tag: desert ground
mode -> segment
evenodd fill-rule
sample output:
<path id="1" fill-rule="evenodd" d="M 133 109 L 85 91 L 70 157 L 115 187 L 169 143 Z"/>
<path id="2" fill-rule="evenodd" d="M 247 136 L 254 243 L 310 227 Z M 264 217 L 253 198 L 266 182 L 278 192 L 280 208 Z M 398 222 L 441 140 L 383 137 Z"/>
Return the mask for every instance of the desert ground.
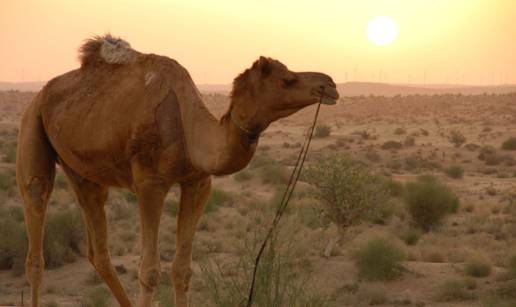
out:
<path id="1" fill-rule="evenodd" d="M 371 172 L 389 182 L 389 198 L 376 209 L 383 213 L 373 220 L 364 220 L 342 229 L 323 215 L 325 207 L 313 194 L 314 187 L 302 176 L 275 240 L 275 250 L 264 261 L 282 297 L 261 306 L 516 306 L 516 150 L 505 142 L 516 137 L 516 94 L 372 96 L 347 97 L 341 92 L 342 96 L 336 106 L 323 106 L 306 164 L 311 167 L 319 156 L 332 155 L 363 162 Z M 193 275 L 190 287 L 192 306 L 231 306 L 245 295 L 249 278 L 249 264 L 273 217 L 280 193 L 293 166 L 315 111 L 313 106 L 271 125 L 260 138 L 258 150 L 250 165 L 238 174 L 214 178 L 212 194 L 196 235 L 193 258 Z M 85 256 L 83 225 L 79 210 L 63 173 L 59 169 L 47 216 L 45 246 L 47 264 L 41 293 L 44 306 L 113 306 L 117 305 Z M 17 129 L 22 110 L 34 96 L 35 92 L 0 91 L 0 305 L 20 305 L 23 291 L 25 304 L 30 290 L 24 276 L 25 235 L 22 204 L 17 192 L 14 177 Z M 137 200 L 130 192 L 113 188 L 106 206 L 109 217 L 110 253 L 120 277 L 132 299 L 138 295 L 139 223 Z M 416 181 L 420 175 L 431 175 L 457 195 L 461 203 L 437 225 L 427 231 L 419 230 L 407 209 L 406 183 Z M 175 240 L 178 188 L 174 187 L 168 195 L 160 233 L 162 269 L 161 284 L 155 296 L 159 306 L 173 306 L 170 274 L 175 248 Z M 382 240 L 400 252 L 395 274 L 373 278 L 362 273 L 357 260 L 367 243 L 375 239 Z M 205 102 L 211 111 L 219 117 L 226 110 L 229 100 L 227 94 L 205 93 Z M 328 243 L 343 233 L 338 242 L 329 248 Z"/>

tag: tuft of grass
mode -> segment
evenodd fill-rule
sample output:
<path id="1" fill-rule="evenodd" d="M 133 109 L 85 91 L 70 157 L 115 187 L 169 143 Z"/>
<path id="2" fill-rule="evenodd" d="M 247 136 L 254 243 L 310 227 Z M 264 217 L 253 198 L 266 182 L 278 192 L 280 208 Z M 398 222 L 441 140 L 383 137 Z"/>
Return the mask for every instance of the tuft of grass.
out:
<path id="1" fill-rule="evenodd" d="M 446 175 L 451 178 L 455 179 L 459 179 L 463 178 L 464 173 L 464 169 L 462 166 L 458 165 L 452 165 L 448 167 L 447 167 L 443 170 Z"/>
<path id="2" fill-rule="evenodd" d="M 460 131 L 456 130 L 452 130 L 450 133 L 450 135 L 448 137 L 449 142 L 453 144 L 454 146 L 458 148 L 463 144 L 466 142 L 466 138 Z"/>
<path id="3" fill-rule="evenodd" d="M 4 191 L 8 193 L 14 190 L 14 189 L 16 185 L 16 181 L 15 172 L 11 170 L 0 170 L 0 191 Z"/>
<path id="4" fill-rule="evenodd" d="M 217 211 L 220 206 L 223 206 L 228 204 L 228 203 L 232 198 L 231 194 L 223 190 L 216 188 L 212 188 L 211 194 L 210 195 L 206 204 L 205 211 L 207 213 L 209 213 Z"/>
<path id="5" fill-rule="evenodd" d="M 3 151 L 2 149 L 4 155 L 3 160 L 3 162 L 8 163 L 15 163 L 16 161 L 16 156 L 17 146 L 16 142 L 12 142 L 10 143 L 4 144 L 3 149 Z"/>
<path id="6" fill-rule="evenodd" d="M 21 275 L 24 270 L 24 265 L 27 248 L 27 238 L 25 228 L 23 224 L 15 222 L 15 221 L 9 218 L 0 219 L 0 270 L 16 269 L 12 272 L 16 275 Z"/>
<path id="7" fill-rule="evenodd" d="M 473 277 L 486 277 L 490 275 L 492 269 L 491 265 L 486 259 L 479 257 L 473 257 L 466 262 L 464 270 L 467 275 Z"/>
<path id="8" fill-rule="evenodd" d="M 80 246 L 84 236 L 84 230 L 82 220 L 78 211 L 67 210 L 66 211 L 54 213 L 49 215 L 45 224 L 44 241 L 44 254 L 47 267 L 59 267 L 66 263 L 74 262 L 78 253 L 80 253 Z"/>
<path id="9" fill-rule="evenodd" d="M 472 300 L 476 298 L 475 293 L 468 289 L 468 283 L 464 280 L 451 279 L 446 281 L 439 287 L 439 291 L 437 297 L 439 301 L 449 302 L 456 301 L 461 301 Z"/>
<path id="10" fill-rule="evenodd" d="M 404 241 L 406 245 L 412 246 L 417 244 L 417 243 L 421 237 L 422 233 L 419 229 L 415 228 L 410 228 L 400 235 L 400 239 Z"/>
<path id="11" fill-rule="evenodd" d="M 174 307 L 175 305 L 175 299 L 174 294 L 170 285 L 160 285 L 156 290 L 155 299 L 157 303 L 158 301 L 159 307 Z"/>
<path id="12" fill-rule="evenodd" d="M 406 133 L 406 130 L 403 128 L 401 127 L 399 127 L 395 129 L 394 132 L 395 135 L 402 135 Z"/>
<path id="13" fill-rule="evenodd" d="M 179 202 L 175 200 L 171 199 L 166 199 L 164 205 L 164 209 L 167 214 L 172 217 L 176 217 L 178 213 L 179 209 Z"/>
<path id="14" fill-rule="evenodd" d="M 322 138 L 330 136 L 331 132 L 331 127 L 325 124 L 320 124 L 315 127 L 314 136 L 316 138 Z"/>
<path id="15" fill-rule="evenodd" d="M 459 205 L 459 199 L 447 186 L 437 181 L 436 178 L 429 176 L 420 176 L 417 180 L 406 184 L 406 195 L 405 202 L 408 210 L 415 224 L 426 232 L 437 226 L 447 214 L 457 212 Z"/>
<path id="16" fill-rule="evenodd" d="M 97 287 L 88 290 L 85 297 L 82 299 L 81 303 L 81 307 L 109 307 L 110 305 L 111 295 L 109 291 L 105 288 L 103 287 Z"/>
<path id="17" fill-rule="evenodd" d="M 400 262 L 405 259 L 404 253 L 402 249 L 392 242 L 385 238 L 375 238 L 370 240 L 358 250 L 355 256 L 355 263 L 358 268 L 360 277 L 361 277 L 367 280 L 389 280 L 394 278 L 400 274 L 401 270 Z"/>
<path id="18" fill-rule="evenodd" d="M 502 143 L 502 149 L 507 150 L 516 150 L 516 137 L 510 137 Z"/>
<path id="19" fill-rule="evenodd" d="M 239 172 L 232 177 L 238 182 L 241 182 L 250 180 L 253 176 L 254 175 L 250 172 L 246 170 L 242 170 L 244 171 Z"/>

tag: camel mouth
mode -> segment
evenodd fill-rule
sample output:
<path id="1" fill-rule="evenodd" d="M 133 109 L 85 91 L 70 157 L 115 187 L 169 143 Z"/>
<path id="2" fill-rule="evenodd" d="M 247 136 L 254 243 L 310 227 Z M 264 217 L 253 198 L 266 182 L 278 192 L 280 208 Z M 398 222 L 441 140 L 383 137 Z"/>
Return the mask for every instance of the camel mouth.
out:
<path id="1" fill-rule="evenodd" d="M 324 95 L 320 98 L 320 102 L 321 104 L 330 105 L 335 105 L 337 102 L 338 96 L 337 98 L 326 95 Z"/>

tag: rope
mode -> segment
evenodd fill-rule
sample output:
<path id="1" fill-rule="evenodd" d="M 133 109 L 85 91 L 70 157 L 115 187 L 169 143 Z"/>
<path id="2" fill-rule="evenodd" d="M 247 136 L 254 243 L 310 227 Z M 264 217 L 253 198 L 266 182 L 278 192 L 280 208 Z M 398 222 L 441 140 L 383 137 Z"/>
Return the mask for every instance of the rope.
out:
<path id="1" fill-rule="evenodd" d="M 247 307 L 251 307 L 253 303 L 253 297 L 257 271 L 262 254 L 265 248 L 287 207 L 292 195 L 301 173 L 313 135 L 320 109 L 321 104 L 318 103 L 312 126 L 303 146 L 300 151 L 294 168 L 291 174 L 285 190 L 273 221 L 255 259 L 253 272 L 251 285 L 249 290 Z"/>

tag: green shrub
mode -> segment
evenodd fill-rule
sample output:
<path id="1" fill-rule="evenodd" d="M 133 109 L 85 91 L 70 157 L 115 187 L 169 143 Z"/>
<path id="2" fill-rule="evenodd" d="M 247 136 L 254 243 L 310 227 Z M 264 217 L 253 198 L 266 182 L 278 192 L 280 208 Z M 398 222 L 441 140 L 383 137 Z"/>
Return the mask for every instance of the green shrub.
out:
<path id="1" fill-rule="evenodd" d="M 287 183 L 289 176 L 288 170 L 283 166 L 276 162 L 271 164 L 264 166 L 260 169 L 260 173 L 262 180 L 263 184 L 282 184 Z"/>
<path id="2" fill-rule="evenodd" d="M 406 133 L 406 130 L 403 128 L 401 127 L 399 127 L 395 129 L 394 132 L 395 135 L 402 135 Z"/>
<path id="3" fill-rule="evenodd" d="M 16 161 L 16 150 L 17 144 L 14 142 L 10 143 L 8 143 L 4 145 L 3 149 L 4 159 L 3 157 L 3 162 L 10 163 L 15 163 Z"/>
<path id="4" fill-rule="evenodd" d="M 11 170 L 0 170 L 0 191 L 10 192 L 13 191 L 16 185 L 16 181 L 15 172 Z"/>
<path id="5" fill-rule="evenodd" d="M 385 183 L 389 192 L 392 198 L 393 197 L 400 197 L 403 195 L 404 191 L 404 187 L 402 183 L 398 181 L 391 178 L 387 178 L 385 181 Z"/>
<path id="6" fill-rule="evenodd" d="M 97 288 L 90 289 L 87 291 L 86 296 L 82 299 L 81 303 L 81 307 L 108 307 L 110 306 L 111 294 L 106 288 L 102 287 L 95 287 Z"/>
<path id="7" fill-rule="evenodd" d="M 405 201 L 408 211 L 416 225 L 427 231 L 438 225 L 447 214 L 457 212 L 459 205 L 459 198 L 445 185 L 440 183 L 434 177 L 426 176 L 420 176 L 417 180 L 406 184 L 406 194 Z"/>
<path id="8" fill-rule="evenodd" d="M 420 238 L 422 234 L 420 230 L 415 228 L 410 228 L 400 235 L 400 239 L 401 239 L 407 244 L 405 245 L 413 246 L 411 245 L 416 245 Z"/>
<path id="9" fill-rule="evenodd" d="M 223 206 L 227 204 L 231 199 L 231 194 L 225 191 L 216 188 L 212 188 L 212 190 L 206 204 L 205 211 L 206 213 L 210 213 L 216 211 L 221 206 Z"/>
<path id="10" fill-rule="evenodd" d="M 59 267 L 66 263 L 74 262 L 78 253 L 80 252 L 80 246 L 84 236 L 84 228 L 82 220 L 79 213 L 76 211 L 67 210 L 65 211 L 48 215 L 45 225 L 44 238 L 44 247 L 43 245 L 45 260 L 47 267 Z"/>
<path id="11" fill-rule="evenodd" d="M 444 282 L 439 288 L 438 297 L 437 297 L 439 301 L 451 302 L 452 301 L 458 301 L 471 300 L 476 298 L 476 295 L 472 291 L 468 289 L 468 284 L 466 281 L 462 280 L 451 279 Z"/>
<path id="12" fill-rule="evenodd" d="M 502 149 L 507 150 L 516 150 L 516 137 L 510 137 L 502 143 Z"/>
<path id="13" fill-rule="evenodd" d="M 452 178 L 457 179 L 463 178 L 464 172 L 464 170 L 462 166 L 458 165 L 452 165 L 444 169 L 444 173 L 448 176 Z"/>
<path id="14" fill-rule="evenodd" d="M 394 141 L 387 141 L 383 143 L 380 148 L 386 150 L 397 150 L 402 148 L 403 146 L 400 142 Z"/>
<path id="15" fill-rule="evenodd" d="M 179 209 L 179 202 L 175 200 L 169 199 L 165 201 L 164 205 L 164 209 L 167 214 L 172 217 L 176 217 L 178 213 Z"/>
<path id="16" fill-rule="evenodd" d="M 310 276 L 310 267 L 298 243 L 302 236 L 294 223 L 287 224 L 283 223 L 274 236 L 263 252 L 260 264 L 257 270 L 253 306 L 260 307 L 302 306 L 319 307 L 326 306 L 322 297 L 313 292 L 309 284 Z M 242 306 L 247 300 L 247 296 L 254 267 L 254 260 L 264 237 L 269 225 L 258 223 L 242 236 L 241 242 L 237 242 L 235 246 L 239 248 L 238 253 L 238 258 L 233 261 L 223 261 L 224 265 L 216 261 L 206 262 L 201 262 L 202 280 L 206 301 L 210 301 L 210 306 L 225 307 Z"/>
<path id="17" fill-rule="evenodd" d="M 240 172 L 239 172 L 232 177 L 238 182 L 241 182 L 250 180 L 253 176 L 253 175 L 251 172 L 244 170 Z"/>
<path id="18" fill-rule="evenodd" d="M 5 270 L 15 268 L 19 268 L 19 271 L 23 272 L 27 247 L 27 239 L 25 227 L 22 223 L 18 223 L 8 217 L 4 219 L 0 219 L 0 270 Z"/>
<path id="19" fill-rule="evenodd" d="M 404 258 L 404 253 L 399 247 L 390 241 L 384 238 L 376 238 L 369 241 L 358 250 L 355 256 L 355 262 L 358 268 L 361 277 L 367 280 L 388 280 L 393 278 L 400 274 L 400 263 Z"/>
<path id="20" fill-rule="evenodd" d="M 510 275 L 514 278 L 516 278 L 516 255 L 512 255 L 509 259 L 508 267 L 508 271 Z"/>
<path id="21" fill-rule="evenodd" d="M 449 137 L 448 135 L 448 140 L 456 147 L 458 148 L 459 147 L 466 142 L 466 138 L 461 132 L 457 130 L 453 130 L 452 132 L 451 130 Z"/>
<path id="22" fill-rule="evenodd" d="M 156 289 L 155 300 L 159 303 L 159 307 L 174 307 L 175 305 L 175 301 L 174 294 L 170 285 L 161 285 Z"/>
<path id="23" fill-rule="evenodd" d="M 314 195 L 320 202 L 322 206 L 324 216 L 339 227 L 339 231 L 343 231 L 348 227 L 364 220 L 374 220 L 379 212 L 379 208 L 385 205 L 388 199 L 388 192 L 382 178 L 371 173 L 367 166 L 360 162 L 336 155 L 331 155 L 320 158 L 308 168 L 303 178 L 315 187 Z"/>
<path id="24" fill-rule="evenodd" d="M 323 124 L 322 124 L 315 126 L 314 137 L 318 138 L 322 138 L 327 137 L 331 134 L 331 127 L 327 125 Z"/>
<path id="25" fill-rule="evenodd" d="M 490 275 L 491 271 L 492 270 L 491 265 L 488 261 L 484 259 L 479 257 L 469 259 L 466 263 L 464 269 L 466 274 L 472 277 L 486 277 Z"/>

